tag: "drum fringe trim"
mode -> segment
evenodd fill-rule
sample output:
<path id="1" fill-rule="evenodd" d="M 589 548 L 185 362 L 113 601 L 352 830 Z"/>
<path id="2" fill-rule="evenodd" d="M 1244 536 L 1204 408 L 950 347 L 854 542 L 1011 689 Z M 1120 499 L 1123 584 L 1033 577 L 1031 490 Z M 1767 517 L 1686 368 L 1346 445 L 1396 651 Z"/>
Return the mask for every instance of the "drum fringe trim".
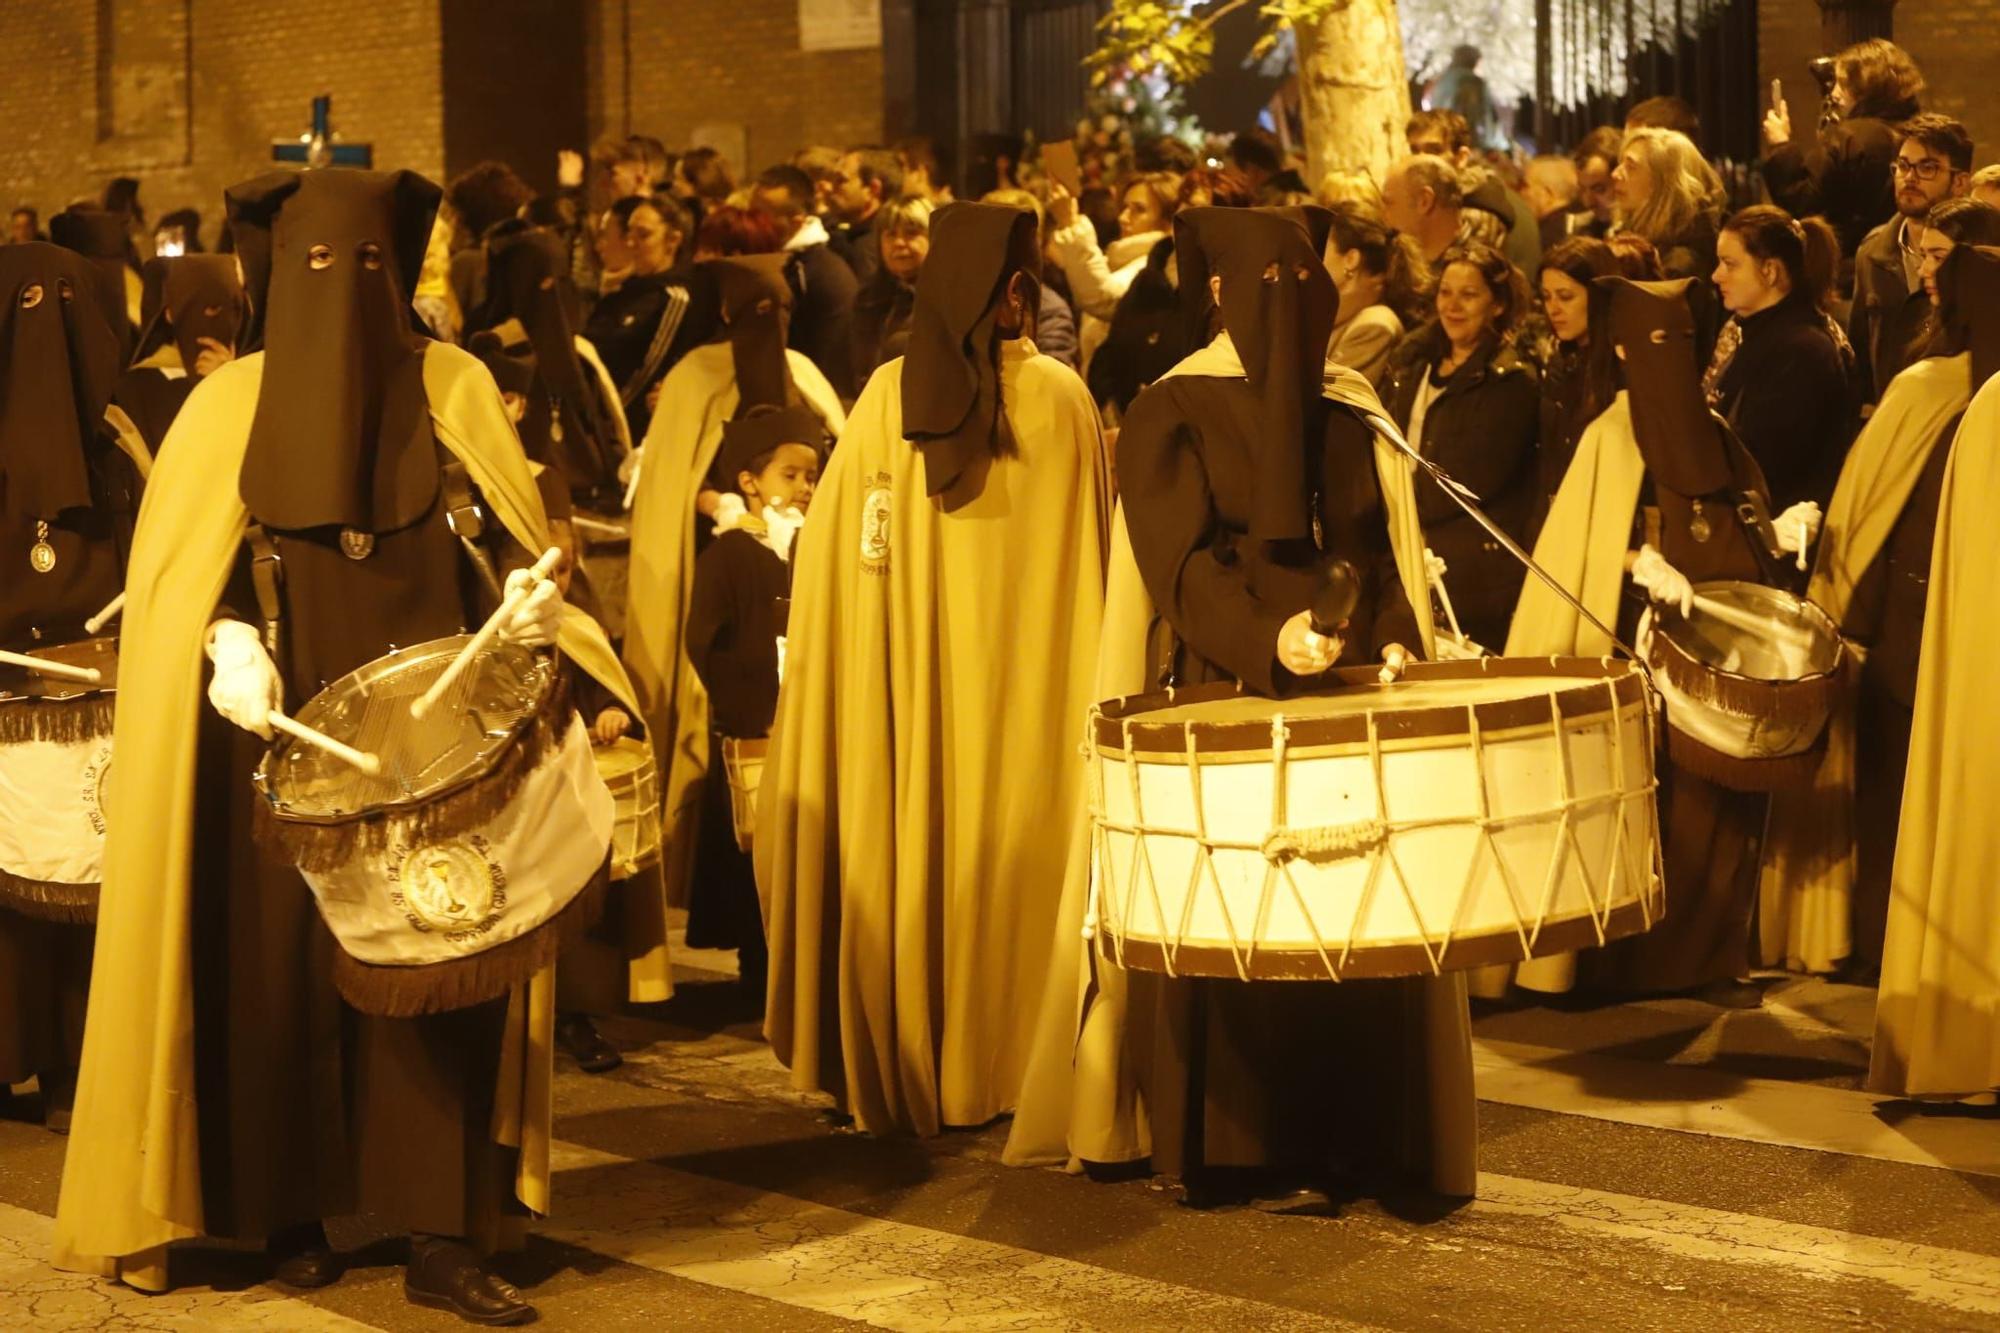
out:
<path id="1" fill-rule="evenodd" d="M 283 819 L 267 797 L 254 801 L 253 834 L 261 847 L 309 874 L 330 873 L 364 858 L 381 856 L 395 846 L 419 846 L 460 837 L 488 826 L 504 814 L 534 771 L 561 748 L 575 716 L 566 672 L 516 740 L 487 773 L 456 794 L 427 802 L 413 811 L 365 816 L 332 825 Z"/>
<path id="2" fill-rule="evenodd" d="M 1825 751 L 1825 737 L 1799 754 L 1769 758 L 1745 758 L 1727 754 L 1669 725 L 1668 750 L 1674 767 L 1727 790 L 1743 792 L 1768 792 L 1804 788 L 1812 784 Z"/>
<path id="3" fill-rule="evenodd" d="M 97 884 L 83 884 L 27 879 L 0 868 L 0 909 L 10 909 L 28 917 L 64 924 L 92 924 L 97 920 L 99 888 Z"/>
<path id="4" fill-rule="evenodd" d="M 1841 689 L 1841 674 L 1837 671 L 1792 681 L 1766 681 L 1705 668 L 1674 649 L 1656 654 L 1655 667 L 1664 670 L 1675 688 L 1692 700 L 1735 716 L 1768 719 L 1789 730 L 1827 716 L 1833 699 Z"/>
<path id="5" fill-rule="evenodd" d="M 72 699 L 57 700 L 25 698 L 0 708 L 0 744 L 39 742 L 70 744 L 109 736 L 112 732 L 116 695 L 97 692 Z"/>
<path id="6" fill-rule="evenodd" d="M 500 998 L 552 963 L 564 949 L 595 925 L 602 913 L 609 883 L 607 862 L 558 913 L 525 934 L 462 959 L 418 965 L 370 965 L 337 948 L 332 972 L 337 990 L 348 1004 L 365 1014 L 387 1018 L 410 1018 L 468 1008 Z"/>

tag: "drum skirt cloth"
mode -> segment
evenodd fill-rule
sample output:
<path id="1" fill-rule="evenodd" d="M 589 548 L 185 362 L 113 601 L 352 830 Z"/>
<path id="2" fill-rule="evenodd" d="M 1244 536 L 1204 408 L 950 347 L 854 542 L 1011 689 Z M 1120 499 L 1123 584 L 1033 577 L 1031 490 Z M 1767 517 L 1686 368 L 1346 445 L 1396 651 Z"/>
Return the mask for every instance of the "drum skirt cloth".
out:
<path id="1" fill-rule="evenodd" d="M 0 908 L 0 1085 L 24 1082 L 41 1072 L 75 1068 L 80 1061 L 94 935 L 91 925 L 50 922 Z"/>

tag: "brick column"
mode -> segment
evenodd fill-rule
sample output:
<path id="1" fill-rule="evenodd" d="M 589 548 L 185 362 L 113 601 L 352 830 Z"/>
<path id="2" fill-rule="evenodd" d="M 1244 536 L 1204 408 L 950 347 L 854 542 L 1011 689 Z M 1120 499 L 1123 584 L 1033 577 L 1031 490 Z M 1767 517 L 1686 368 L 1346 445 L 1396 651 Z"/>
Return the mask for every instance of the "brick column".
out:
<path id="1" fill-rule="evenodd" d="M 1896 0 L 1819 0 L 1823 49 L 1828 53 L 1836 52 L 1850 45 L 1872 38 L 1888 38 L 1892 37 L 1893 15 Z"/>

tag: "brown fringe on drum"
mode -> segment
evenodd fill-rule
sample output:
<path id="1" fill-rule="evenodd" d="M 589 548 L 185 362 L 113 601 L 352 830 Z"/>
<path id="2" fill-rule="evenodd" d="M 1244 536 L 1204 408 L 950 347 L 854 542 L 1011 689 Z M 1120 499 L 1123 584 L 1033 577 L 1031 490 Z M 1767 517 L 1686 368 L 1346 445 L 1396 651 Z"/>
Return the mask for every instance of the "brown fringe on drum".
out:
<path id="1" fill-rule="evenodd" d="M 317 824 L 281 819 L 261 795 L 254 803 L 253 827 L 258 844 L 305 872 L 320 873 L 338 869 L 362 858 L 381 855 L 392 846 L 415 846 L 455 838 L 489 825 L 506 811 L 531 773 L 559 750 L 575 715 L 566 673 L 559 675 L 546 700 L 512 745 L 488 772 L 457 793 L 428 801 L 413 811 L 365 816 L 337 824 Z"/>
<path id="2" fill-rule="evenodd" d="M 1654 652 L 1654 666 L 1664 669 L 1675 687 L 1692 699 L 1735 716 L 1768 719 L 1782 730 L 1793 730 L 1827 716 L 1843 686 L 1840 672 L 1785 682 L 1766 681 L 1703 667 L 1682 653 L 1677 646 L 1668 645 Z"/>
<path id="3" fill-rule="evenodd" d="M 1799 754 L 1778 758 L 1748 759 L 1726 754 L 1670 726 L 1667 730 L 1670 756 L 1676 767 L 1725 789 L 1744 792 L 1767 792 L 1800 789 L 1811 785 L 1825 752 L 1826 740 L 1824 732 L 1815 744 Z"/>
<path id="4" fill-rule="evenodd" d="M 25 698 L 0 706 L 0 744 L 40 741 L 68 744 L 110 735 L 113 727 L 115 695 L 99 692 L 63 700 Z"/>
<path id="5" fill-rule="evenodd" d="M 97 918 L 99 886 L 95 884 L 79 884 L 26 879 L 0 868 L 0 909 L 10 909 L 29 917 L 66 924 L 93 924 Z"/>
<path id="6" fill-rule="evenodd" d="M 608 861 L 560 912 L 526 934 L 463 959 L 423 965 L 389 966 L 366 963 L 336 949 L 333 980 L 344 1000 L 359 1011 L 379 1017 L 407 1018 L 468 1008 L 500 997 L 554 961 L 566 946 L 594 926 L 602 911 L 608 882 Z"/>

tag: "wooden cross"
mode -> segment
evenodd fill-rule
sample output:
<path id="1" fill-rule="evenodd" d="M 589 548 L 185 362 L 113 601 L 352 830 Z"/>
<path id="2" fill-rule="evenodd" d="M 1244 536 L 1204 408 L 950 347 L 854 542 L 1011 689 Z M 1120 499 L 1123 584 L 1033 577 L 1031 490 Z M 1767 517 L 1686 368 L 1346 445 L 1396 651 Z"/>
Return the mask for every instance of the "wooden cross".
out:
<path id="1" fill-rule="evenodd" d="M 295 140 L 273 141 L 272 156 L 274 161 L 301 164 L 309 169 L 331 166 L 372 167 L 372 144 L 351 144 L 342 142 L 330 123 L 331 96 L 323 94 L 313 98 L 309 131 Z"/>

